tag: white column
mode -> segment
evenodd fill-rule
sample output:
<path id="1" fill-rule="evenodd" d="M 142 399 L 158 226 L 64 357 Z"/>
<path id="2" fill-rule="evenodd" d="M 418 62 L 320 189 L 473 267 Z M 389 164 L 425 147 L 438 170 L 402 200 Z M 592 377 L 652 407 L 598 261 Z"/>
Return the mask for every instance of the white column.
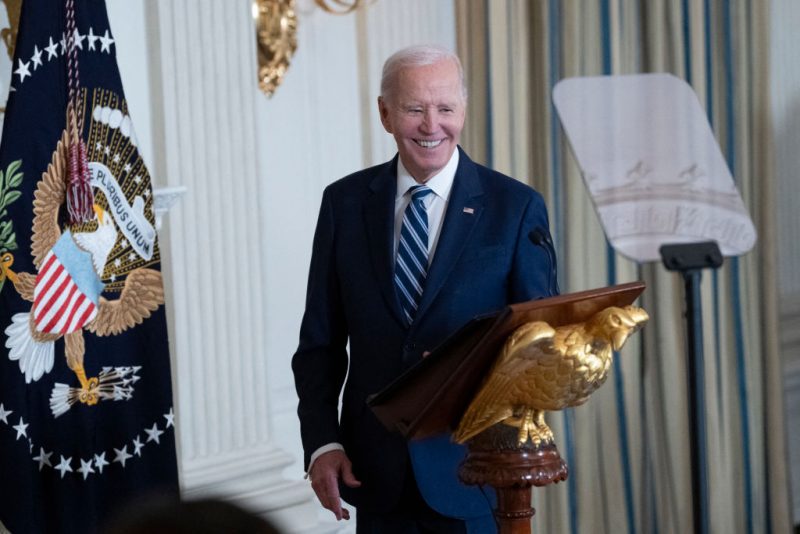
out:
<path id="1" fill-rule="evenodd" d="M 162 245 L 169 309 L 181 482 L 185 497 L 222 495 L 266 515 L 290 532 L 333 532 L 336 526 L 318 524 L 316 503 L 307 482 L 285 480 L 280 473 L 296 459 L 274 445 L 271 435 L 265 343 L 265 307 L 269 297 L 262 282 L 267 251 L 261 230 L 263 223 L 259 202 L 261 183 L 257 160 L 256 98 L 260 98 L 256 82 L 255 36 L 249 0 L 174 0 L 148 3 L 148 13 L 155 156 L 155 173 L 163 186 L 185 186 L 188 192 L 166 225 Z"/>

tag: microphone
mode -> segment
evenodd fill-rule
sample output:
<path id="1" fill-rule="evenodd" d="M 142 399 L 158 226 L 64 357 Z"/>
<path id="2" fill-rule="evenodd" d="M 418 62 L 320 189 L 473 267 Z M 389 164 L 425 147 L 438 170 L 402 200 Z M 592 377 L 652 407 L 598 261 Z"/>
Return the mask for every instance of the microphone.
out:
<path id="1" fill-rule="evenodd" d="M 550 265 L 550 269 L 548 275 L 548 281 L 550 296 L 560 295 L 560 291 L 557 280 L 557 266 L 555 249 L 549 232 L 541 226 L 537 226 L 527 235 L 534 245 L 544 249 L 548 257 Z"/>

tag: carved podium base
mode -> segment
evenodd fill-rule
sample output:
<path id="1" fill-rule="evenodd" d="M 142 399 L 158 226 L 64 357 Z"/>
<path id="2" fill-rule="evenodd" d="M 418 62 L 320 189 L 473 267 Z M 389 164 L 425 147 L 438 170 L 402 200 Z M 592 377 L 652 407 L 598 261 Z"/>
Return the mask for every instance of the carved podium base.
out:
<path id="1" fill-rule="evenodd" d="M 561 458 L 555 445 L 551 443 L 536 446 L 529 440 L 522 445 L 518 443 L 518 429 L 502 424 L 498 424 L 483 432 L 468 442 L 469 452 L 459 471 L 459 477 L 465 484 L 476 485 L 489 485 L 495 488 L 498 498 L 498 503 L 495 515 L 498 521 L 500 534 L 528 534 L 532 532 L 531 519 L 535 512 L 531 505 L 532 486 L 540 487 L 567 479 L 568 473 L 567 465 Z"/>

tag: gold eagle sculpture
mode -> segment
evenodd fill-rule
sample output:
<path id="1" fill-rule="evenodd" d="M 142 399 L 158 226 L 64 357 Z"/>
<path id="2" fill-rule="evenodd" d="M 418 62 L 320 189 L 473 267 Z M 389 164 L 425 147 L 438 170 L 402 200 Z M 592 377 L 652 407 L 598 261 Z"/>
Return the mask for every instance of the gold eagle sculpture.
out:
<path id="1" fill-rule="evenodd" d="M 519 327 L 507 340 L 487 379 L 465 412 L 454 435 L 454 440 L 463 443 L 497 423 L 502 423 L 519 428 L 518 442 L 521 446 L 529 439 L 537 446 L 554 441 L 552 432 L 544 421 L 544 412 L 564 409 L 585 403 L 590 395 L 605 382 L 612 362 L 613 351 L 619 350 L 630 336 L 641 328 L 650 318 L 643 309 L 634 306 L 616 307 L 611 306 L 597 313 L 584 323 L 572 324 L 554 328 L 542 321 L 530 322 Z"/>

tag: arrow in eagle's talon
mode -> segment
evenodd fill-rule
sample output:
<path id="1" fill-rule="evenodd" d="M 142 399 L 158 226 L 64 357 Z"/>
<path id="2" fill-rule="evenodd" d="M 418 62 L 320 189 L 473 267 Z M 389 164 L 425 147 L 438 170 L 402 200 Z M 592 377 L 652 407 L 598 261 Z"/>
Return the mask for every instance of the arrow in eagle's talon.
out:
<path id="1" fill-rule="evenodd" d="M 135 373 L 142 367 L 105 367 L 96 378 L 87 379 L 87 388 L 76 388 L 70 387 L 66 384 L 56 383 L 51 394 L 50 403 L 51 411 L 55 417 L 63 415 L 77 402 L 89 405 L 96 405 L 99 401 L 112 400 L 131 400 L 135 388 L 129 383 L 134 383 L 140 378 Z"/>

